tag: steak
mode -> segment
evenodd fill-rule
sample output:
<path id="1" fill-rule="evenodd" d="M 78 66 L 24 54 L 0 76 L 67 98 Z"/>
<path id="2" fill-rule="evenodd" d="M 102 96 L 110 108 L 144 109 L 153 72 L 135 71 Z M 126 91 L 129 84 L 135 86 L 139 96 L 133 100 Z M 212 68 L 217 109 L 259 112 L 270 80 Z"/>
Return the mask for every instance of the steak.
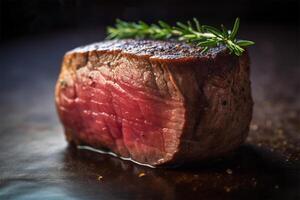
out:
<path id="1" fill-rule="evenodd" d="M 251 120 L 253 103 L 251 93 L 249 74 L 249 60 L 247 50 L 239 57 L 233 55 L 223 46 L 215 47 L 204 53 L 201 48 L 183 43 L 173 41 L 129 40 L 114 40 L 101 42 L 78 48 L 66 53 L 56 87 L 56 104 L 59 115 L 64 127 L 67 140 L 76 145 L 86 145 L 98 149 L 106 149 L 122 157 L 131 159 L 140 163 L 154 166 L 202 160 L 222 155 L 238 147 L 246 138 Z"/>

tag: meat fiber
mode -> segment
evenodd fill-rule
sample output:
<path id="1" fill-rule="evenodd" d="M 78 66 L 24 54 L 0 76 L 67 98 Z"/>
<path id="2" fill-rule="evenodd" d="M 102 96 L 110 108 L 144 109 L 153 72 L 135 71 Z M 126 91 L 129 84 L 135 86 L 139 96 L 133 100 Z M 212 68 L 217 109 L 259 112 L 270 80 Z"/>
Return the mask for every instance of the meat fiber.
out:
<path id="1" fill-rule="evenodd" d="M 201 53 L 201 48 L 182 43 L 171 41 L 133 40 L 113 40 L 92 44 L 84 47 L 80 47 L 66 53 L 56 87 L 56 103 L 58 112 L 65 129 L 65 133 L 68 141 L 77 145 L 86 145 L 96 148 L 109 150 L 122 157 L 130 158 L 138 162 L 154 166 L 166 164 L 172 164 L 205 159 L 218 156 L 237 148 L 246 138 L 252 114 L 253 100 L 252 102 L 249 74 L 249 61 L 247 51 L 240 58 L 231 53 L 223 46 L 211 49 L 205 53 Z"/>

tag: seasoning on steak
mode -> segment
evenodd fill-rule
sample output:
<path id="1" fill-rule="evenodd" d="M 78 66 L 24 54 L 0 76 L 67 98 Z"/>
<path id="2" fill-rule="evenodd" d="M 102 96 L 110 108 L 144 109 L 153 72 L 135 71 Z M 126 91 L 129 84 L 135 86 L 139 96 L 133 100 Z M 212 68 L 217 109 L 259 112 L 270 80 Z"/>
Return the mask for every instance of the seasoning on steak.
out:
<path id="1" fill-rule="evenodd" d="M 241 57 L 230 54 L 226 48 L 222 46 L 210 49 L 207 53 L 201 53 L 201 48 L 173 41 L 133 40 L 113 40 L 93 44 L 75 49 L 66 53 L 56 88 L 56 102 L 59 115 L 65 129 L 66 136 L 68 141 L 77 145 L 86 145 L 96 148 L 107 149 L 120 156 L 130 158 L 138 162 L 154 166 L 166 164 L 171 164 L 205 159 L 221 155 L 238 147 L 246 138 L 252 114 L 252 101 L 249 76 L 249 59 L 246 51 Z"/>

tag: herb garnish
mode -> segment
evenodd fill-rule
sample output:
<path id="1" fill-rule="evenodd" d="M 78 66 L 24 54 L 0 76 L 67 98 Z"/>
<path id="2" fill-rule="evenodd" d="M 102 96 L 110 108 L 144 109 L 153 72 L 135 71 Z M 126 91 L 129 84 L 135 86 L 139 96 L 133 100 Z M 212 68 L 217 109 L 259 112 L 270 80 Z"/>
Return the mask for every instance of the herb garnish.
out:
<path id="1" fill-rule="evenodd" d="M 146 38 L 164 40 L 168 39 L 173 38 L 202 47 L 203 47 L 203 52 L 207 51 L 210 47 L 215 47 L 221 44 L 226 45 L 230 52 L 236 54 L 234 55 L 240 56 L 245 51 L 243 47 L 249 46 L 254 44 L 254 41 L 244 40 L 237 40 L 236 37 L 239 27 L 240 21 L 237 17 L 234 24 L 232 30 L 227 30 L 225 26 L 221 24 L 221 29 L 216 28 L 211 26 L 204 25 L 200 25 L 199 21 L 195 18 L 193 18 L 193 23 L 189 21 L 185 24 L 180 22 L 176 22 L 176 26 L 171 26 L 165 22 L 162 21 L 158 21 L 158 24 L 148 24 L 142 21 L 136 22 L 128 22 L 117 19 L 116 22 L 115 27 L 108 27 L 107 30 L 108 35 L 106 39 L 122 39 L 129 38 L 142 39 Z"/>

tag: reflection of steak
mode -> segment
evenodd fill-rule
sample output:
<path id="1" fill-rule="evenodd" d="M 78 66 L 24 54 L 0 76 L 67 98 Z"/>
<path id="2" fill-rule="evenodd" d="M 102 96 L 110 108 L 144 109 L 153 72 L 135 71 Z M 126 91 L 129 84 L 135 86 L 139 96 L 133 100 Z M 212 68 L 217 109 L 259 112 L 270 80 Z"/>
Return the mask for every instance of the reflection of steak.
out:
<path id="1" fill-rule="evenodd" d="M 201 49 L 182 43 L 166 41 L 134 40 L 116 40 L 98 43 L 75 49 L 65 55 L 62 68 L 56 88 L 56 101 L 58 112 L 65 129 L 68 141 L 77 144 L 83 144 L 98 148 L 106 148 L 123 157 L 129 157 L 141 163 L 157 165 L 199 160 L 220 155 L 237 147 L 243 142 L 247 134 L 252 112 L 252 102 L 249 77 L 249 62 L 247 53 L 239 57 L 229 54 L 224 47 L 214 48 L 205 54 L 201 54 Z"/>

